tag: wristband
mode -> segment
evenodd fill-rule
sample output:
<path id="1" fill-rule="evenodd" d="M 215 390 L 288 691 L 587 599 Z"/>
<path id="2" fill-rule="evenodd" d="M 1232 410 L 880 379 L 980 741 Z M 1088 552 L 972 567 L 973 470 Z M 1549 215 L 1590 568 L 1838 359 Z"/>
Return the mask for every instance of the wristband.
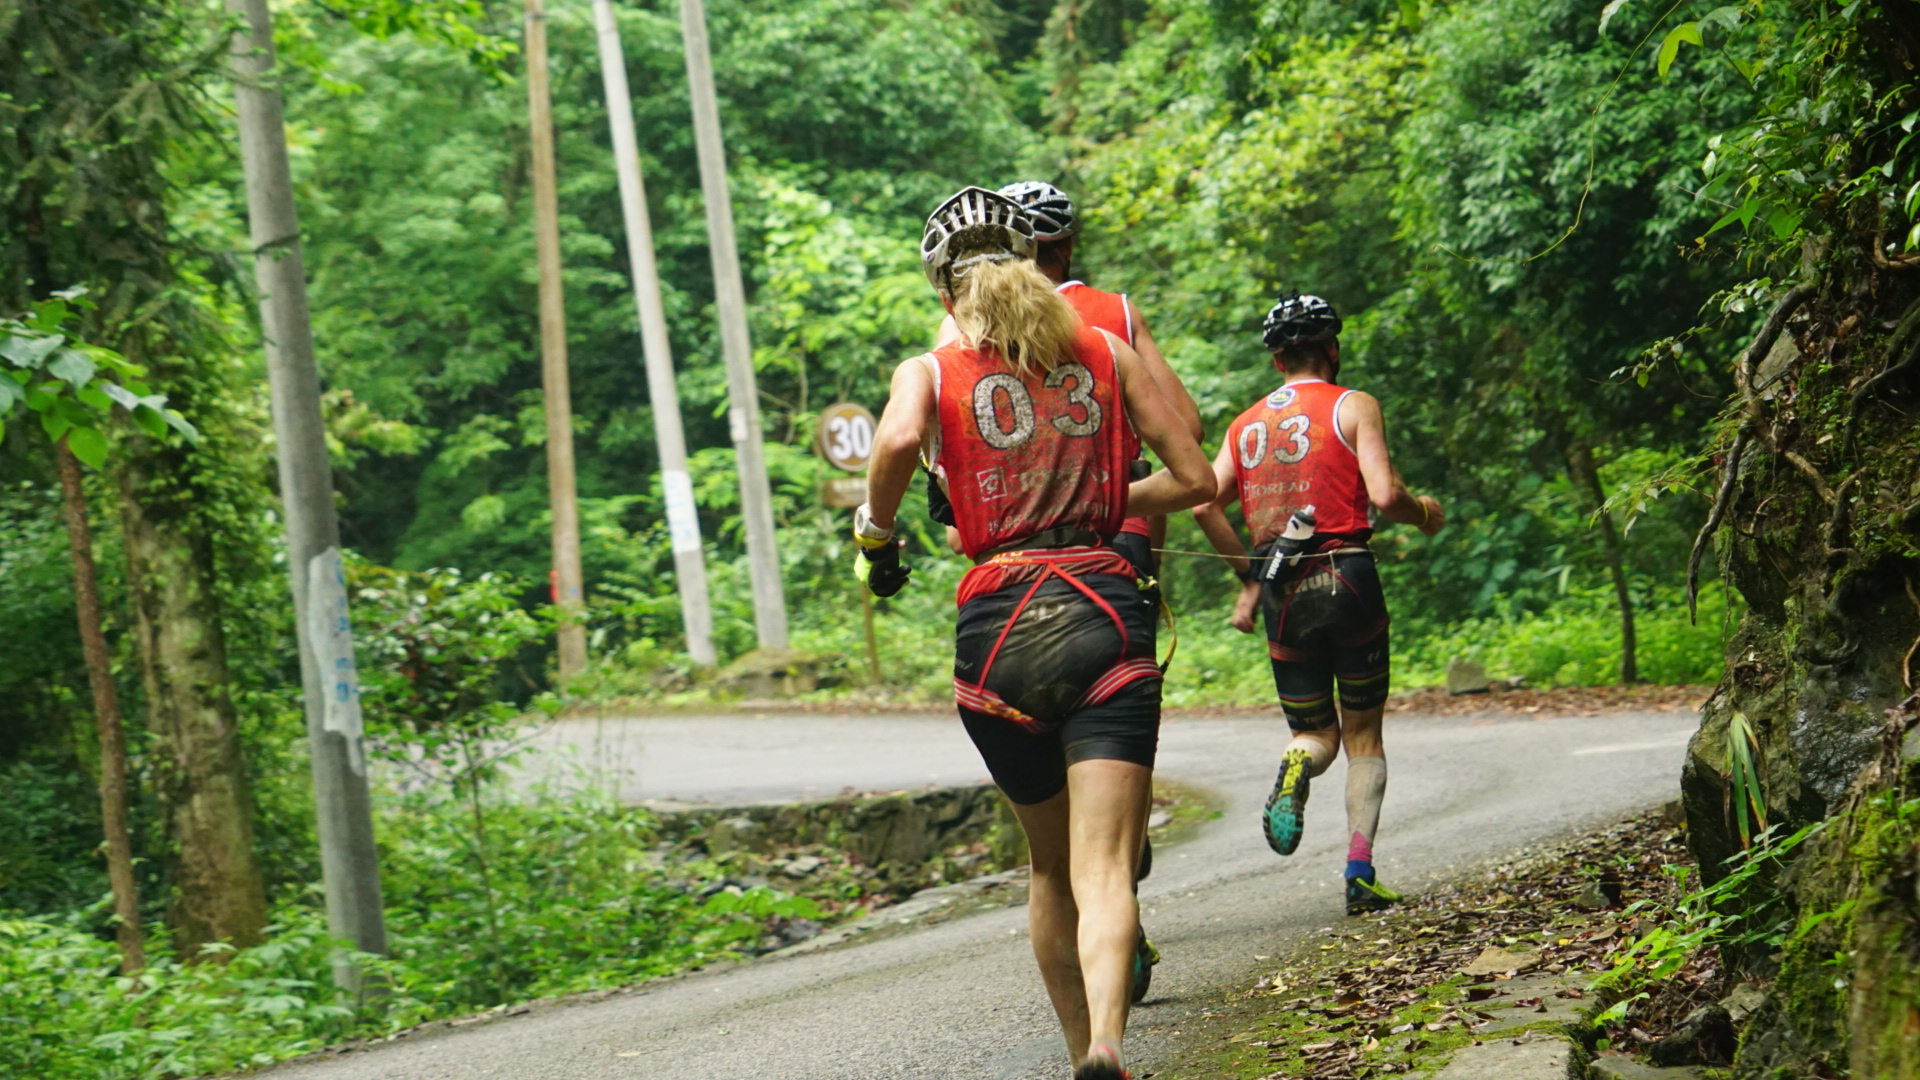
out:
<path id="1" fill-rule="evenodd" d="M 1234 570 L 1235 576 L 1244 584 L 1249 584 L 1253 583 L 1257 580 L 1257 576 L 1252 569 L 1250 563 L 1249 568 L 1245 570 Z"/>
<path id="2" fill-rule="evenodd" d="M 856 543 L 863 549 L 871 550 L 886 546 L 894 539 L 895 531 L 892 527 L 883 529 L 872 522 L 868 503 L 863 503 L 855 510 L 853 532 Z"/>

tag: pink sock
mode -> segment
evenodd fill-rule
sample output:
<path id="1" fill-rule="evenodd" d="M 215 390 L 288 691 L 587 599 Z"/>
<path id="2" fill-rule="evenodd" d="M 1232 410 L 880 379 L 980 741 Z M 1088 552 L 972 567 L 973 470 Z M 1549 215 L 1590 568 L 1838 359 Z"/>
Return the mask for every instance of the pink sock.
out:
<path id="1" fill-rule="evenodd" d="M 1355 830 L 1350 841 L 1348 856 L 1348 862 L 1372 862 L 1370 841 L 1360 832 Z"/>

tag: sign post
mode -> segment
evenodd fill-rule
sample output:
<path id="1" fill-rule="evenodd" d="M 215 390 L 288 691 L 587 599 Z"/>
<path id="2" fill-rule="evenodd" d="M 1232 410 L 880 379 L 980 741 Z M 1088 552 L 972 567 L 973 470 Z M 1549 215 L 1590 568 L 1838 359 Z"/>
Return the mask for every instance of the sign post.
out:
<path id="1" fill-rule="evenodd" d="M 842 402 L 830 406 L 822 412 L 816 439 L 816 450 L 831 466 L 849 473 L 864 473 L 868 465 L 876 424 L 871 412 L 858 404 Z M 829 478 L 821 486 L 822 505 L 831 508 L 854 508 L 866 502 L 867 488 L 865 475 Z M 862 587 L 861 594 L 866 647 L 870 675 L 875 684 L 881 681 L 871 592 Z"/>

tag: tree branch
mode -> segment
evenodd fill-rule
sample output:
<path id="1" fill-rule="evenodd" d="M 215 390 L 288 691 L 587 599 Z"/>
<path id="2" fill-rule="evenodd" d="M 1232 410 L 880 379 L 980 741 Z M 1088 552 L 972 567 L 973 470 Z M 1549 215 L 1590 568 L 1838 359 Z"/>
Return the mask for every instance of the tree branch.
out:
<path id="1" fill-rule="evenodd" d="M 1737 479 L 1739 465 L 1749 439 L 1749 431 L 1744 426 L 1738 431 L 1723 468 L 1721 481 L 1709 516 L 1696 538 L 1689 558 L 1686 581 L 1686 592 L 1691 622 L 1697 621 L 1697 580 L 1699 567 L 1704 551 L 1717 531 L 1728 508 Z"/>

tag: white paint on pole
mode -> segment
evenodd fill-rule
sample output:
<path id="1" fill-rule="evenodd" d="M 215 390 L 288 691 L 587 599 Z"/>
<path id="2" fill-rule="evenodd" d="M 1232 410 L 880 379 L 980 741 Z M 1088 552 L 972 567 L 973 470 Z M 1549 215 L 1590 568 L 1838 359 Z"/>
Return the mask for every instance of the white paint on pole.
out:
<path id="1" fill-rule="evenodd" d="M 704 10 L 702 0 L 680 0 L 680 14 L 715 286 L 716 305 L 731 402 L 729 424 L 736 452 L 758 642 L 762 649 L 787 649 L 789 640 L 769 481 L 765 463 L 743 283 L 740 270 Z"/>
<path id="2" fill-rule="evenodd" d="M 623 52 L 611 0 L 593 0 L 606 103 L 629 251 L 630 273 L 638 315 L 661 470 L 665 506 L 689 655 L 696 664 L 713 665 L 717 658 L 711 638 L 712 616 L 701 534 L 687 466 L 686 448 L 639 156 Z"/>
<path id="3" fill-rule="evenodd" d="M 699 553 L 702 547 L 690 474 L 682 469 L 662 471 L 662 479 L 672 550 L 677 554 L 692 552 Z"/>
<path id="4" fill-rule="evenodd" d="M 357 774 L 365 775 L 363 716 L 342 555 L 339 547 L 329 547 L 309 560 L 307 574 L 309 635 L 325 686 L 324 728 L 346 739 L 351 767 Z"/>

